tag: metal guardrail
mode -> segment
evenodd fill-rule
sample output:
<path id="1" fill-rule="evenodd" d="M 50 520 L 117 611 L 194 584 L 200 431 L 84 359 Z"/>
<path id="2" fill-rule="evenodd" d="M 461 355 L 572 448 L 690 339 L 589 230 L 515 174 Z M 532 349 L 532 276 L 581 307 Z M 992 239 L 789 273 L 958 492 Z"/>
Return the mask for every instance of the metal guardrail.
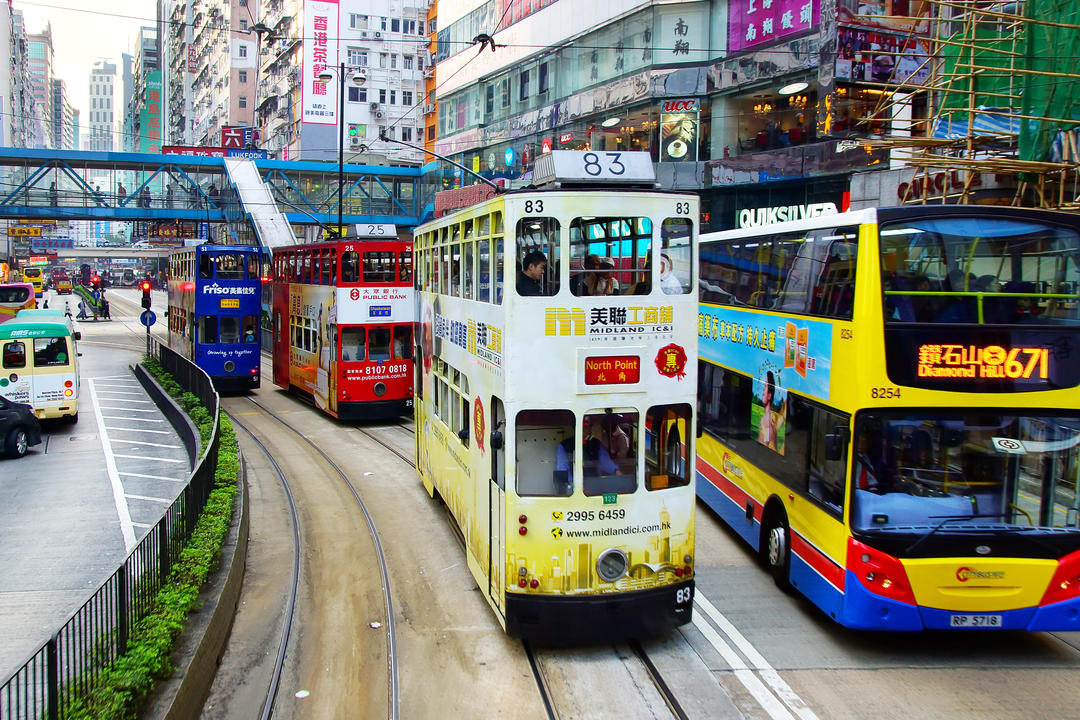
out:
<path id="1" fill-rule="evenodd" d="M 208 375 L 180 355 L 154 341 L 152 352 L 183 388 L 195 394 L 214 418 L 213 432 L 205 453 L 193 470 L 186 486 L 161 519 L 136 546 L 124 562 L 64 624 L 18 669 L 0 683 L 0 720 L 61 720 L 73 701 L 92 692 L 108 666 L 126 651 L 131 628 L 152 610 L 154 597 L 164 584 L 173 565 L 193 531 L 213 487 L 218 455 L 218 396 Z"/>

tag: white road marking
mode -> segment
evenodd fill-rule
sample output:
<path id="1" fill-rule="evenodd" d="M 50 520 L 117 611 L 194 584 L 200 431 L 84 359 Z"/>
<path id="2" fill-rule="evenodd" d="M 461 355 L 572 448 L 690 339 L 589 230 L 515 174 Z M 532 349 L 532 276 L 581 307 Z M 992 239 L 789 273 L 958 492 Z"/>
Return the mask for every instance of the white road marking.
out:
<path id="1" fill-rule="evenodd" d="M 154 527 L 155 524 L 135 523 L 133 523 L 134 527 L 136 527 L 142 529 L 148 529 Z"/>
<path id="2" fill-rule="evenodd" d="M 105 410 L 112 410 L 132 412 L 139 413 L 157 413 L 160 412 L 156 409 L 140 409 L 124 407 L 117 407 L 103 406 L 102 409 Z"/>
<path id="3" fill-rule="evenodd" d="M 165 458 L 129 455 L 123 454 L 114 454 L 114 457 L 119 458 L 123 458 L 143 460 L 164 462 L 173 463 L 186 463 L 186 460 L 181 460 Z"/>
<path id="4" fill-rule="evenodd" d="M 128 507 L 124 497 L 123 488 L 116 468 L 115 457 L 112 451 L 107 430 L 96 395 L 96 390 L 93 379 L 86 380 L 94 407 L 94 412 L 102 442 L 102 447 L 105 458 L 107 474 L 109 478 L 123 538 L 126 552 L 130 552 L 135 544 L 135 535 Z"/>
<path id="5" fill-rule="evenodd" d="M 133 444 L 157 447 L 175 449 L 182 449 L 182 446 L 171 444 L 156 443 L 143 441 L 120 439 L 118 438 L 113 442 Z"/>
<path id="6" fill-rule="evenodd" d="M 139 418 L 137 422 L 144 423 L 163 423 L 166 421 L 159 419 Z M 122 420 L 134 420 L 133 418 L 122 416 L 110 416 L 102 415 L 101 417 L 105 419 Z"/>
<path id="7" fill-rule="evenodd" d="M 168 435 L 173 434 L 168 431 L 158 430 L 150 430 L 142 428 L 111 427 L 107 429 L 113 430 L 128 431 L 149 433 L 156 434 L 164 434 Z M 146 422 L 144 419 L 142 422 Z"/>
<path id="8" fill-rule="evenodd" d="M 113 394 L 130 395 L 145 397 L 145 393 L 141 392 L 131 392 L 120 390 L 106 390 L 101 392 L 103 394 L 107 393 L 111 395 Z"/>
<path id="9" fill-rule="evenodd" d="M 133 477 L 147 479 L 162 480 L 174 482 L 187 482 L 188 478 L 186 477 L 178 478 L 149 474 L 125 472 L 118 473 L 123 476 Z"/>
<path id="10" fill-rule="evenodd" d="M 174 501 L 171 499 L 159 498 L 140 495 L 132 494 L 125 494 L 125 498 L 147 501 L 162 503 L 166 504 L 170 504 Z"/>
<path id="11" fill-rule="evenodd" d="M 816 715 L 779 675 L 776 671 L 756 649 L 718 609 L 701 592 L 695 592 L 695 601 L 706 614 L 734 644 L 747 659 L 752 667 L 782 702 L 803 720 L 818 720 Z M 695 614 L 695 626 L 698 618 Z"/>

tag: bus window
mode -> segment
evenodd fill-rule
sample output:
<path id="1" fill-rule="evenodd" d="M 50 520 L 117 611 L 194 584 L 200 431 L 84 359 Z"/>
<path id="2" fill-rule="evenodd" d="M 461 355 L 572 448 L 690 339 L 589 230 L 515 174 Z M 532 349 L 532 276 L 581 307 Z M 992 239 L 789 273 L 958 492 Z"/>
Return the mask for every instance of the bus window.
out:
<path id="1" fill-rule="evenodd" d="M 67 365 L 70 361 L 66 339 L 61 337 L 34 338 L 34 363 L 36 367 L 61 366 Z"/>
<path id="2" fill-rule="evenodd" d="M 220 318 L 220 342 L 227 344 L 235 344 L 240 342 L 240 323 L 239 318 L 232 316 L 224 316 Z"/>
<path id="3" fill-rule="evenodd" d="M 340 329 L 341 341 L 341 359 L 346 362 L 359 361 L 365 360 L 367 356 L 365 344 L 366 344 L 366 331 L 364 327 L 345 327 Z"/>
<path id="4" fill-rule="evenodd" d="M 389 328 L 371 328 L 369 335 L 369 360 L 377 362 L 391 359 L 391 333 Z"/>
<path id="5" fill-rule="evenodd" d="M 341 270 L 341 282 L 346 283 L 354 283 L 358 282 L 360 277 L 359 262 L 359 253 L 354 251 L 350 251 L 342 253 Z"/>
<path id="6" fill-rule="evenodd" d="M 573 492 L 574 464 L 574 450 L 577 444 L 574 428 L 574 414 L 567 410 L 536 410 L 518 412 L 515 424 L 515 443 L 516 493 L 521 496 L 570 496 Z"/>
<path id="7" fill-rule="evenodd" d="M 408 325 L 399 325 L 394 328 L 393 333 L 394 337 L 393 346 L 394 360 L 408 359 L 412 359 L 412 328 Z"/>
<path id="8" fill-rule="evenodd" d="M 199 336 L 198 339 L 201 344 L 218 344 L 218 321 L 216 316 L 207 315 L 200 318 Z"/>
<path id="9" fill-rule="evenodd" d="M 3 365 L 4 369 L 23 368 L 26 366 L 26 349 L 24 343 L 19 341 L 13 341 L 5 344 L 3 350 Z"/>
<path id="10" fill-rule="evenodd" d="M 690 425 L 691 413 L 690 406 L 686 404 L 653 406 L 649 409 L 646 416 L 645 438 L 646 486 L 649 491 L 688 485 L 693 467 L 689 456 L 690 448 Z"/>
<path id="11" fill-rule="evenodd" d="M 522 265 L 523 258 L 536 251 L 542 253 L 546 261 L 546 267 L 541 276 L 532 279 L 538 281 L 541 288 L 540 295 L 549 296 L 557 294 L 559 287 L 560 243 L 560 225 L 557 219 L 541 217 L 530 217 L 519 220 L 516 235 L 517 249 L 516 258 L 521 271 L 526 270 Z"/>
<path id="12" fill-rule="evenodd" d="M 583 492 L 590 497 L 609 493 L 633 493 L 636 488 L 636 442 L 637 412 L 614 413 L 609 410 L 587 413 L 583 419 L 582 446 Z"/>
<path id="13" fill-rule="evenodd" d="M 212 264 L 213 260 L 212 256 L 208 254 L 202 254 L 199 258 L 199 278 L 204 279 L 213 279 L 213 268 Z"/>

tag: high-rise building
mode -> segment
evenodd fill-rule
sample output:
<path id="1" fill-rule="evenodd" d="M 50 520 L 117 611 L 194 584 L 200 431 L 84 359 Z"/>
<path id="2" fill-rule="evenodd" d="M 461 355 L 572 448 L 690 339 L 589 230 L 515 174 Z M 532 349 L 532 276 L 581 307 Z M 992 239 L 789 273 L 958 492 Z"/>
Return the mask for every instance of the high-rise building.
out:
<path id="1" fill-rule="evenodd" d="M 115 123 L 117 66 L 113 63 L 103 60 L 99 60 L 94 63 L 90 76 L 90 100 L 88 149 L 94 151 L 111 151 L 119 149 L 115 140 L 116 128 Z"/>
<path id="2" fill-rule="evenodd" d="M 22 13 L 11 8 L 10 3 L 0 3 L 0 47 L 8 47 L 10 60 L 10 72 L 0 74 L 0 146 L 30 147 L 29 121 L 33 113 L 34 103 L 27 64 L 28 45 Z"/>
<path id="3" fill-rule="evenodd" d="M 75 107 L 68 102 L 66 84 L 63 79 L 54 77 L 52 81 L 51 110 L 53 119 L 51 131 L 52 148 L 68 150 L 76 149 L 75 140 L 76 132 L 75 123 Z"/>
<path id="4" fill-rule="evenodd" d="M 133 90 L 127 105 L 126 122 L 127 136 L 129 140 L 129 151 L 159 153 L 162 142 L 162 76 L 158 58 L 158 48 L 157 33 L 154 28 L 144 27 L 139 31 L 134 59 L 133 76 Z"/>
<path id="5" fill-rule="evenodd" d="M 52 92 L 52 83 L 55 58 L 54 54 L 51 30 L 51 25 L 47 25 L 45 32 L 27 35 L 28 67 L 34 102 L 31 132 L 33 133 L 32 147 L 46 148 L 55 147 Z"/>
<path id="6" fill-rule="evenodd" d="M 158 25 L 163 31 L 168 106 L 166 136 L 169 143 L 220 147 L 222 126 L 251 125 L 254 119 L 258 37 L 252 30 L 257 3 L 253 0 L 163 0 L 167 25 Z"/>
<path id="7" fill-rule="evenodd" d="M 345 162 L 368 162 L 381 156 L 391 163 L 420 164 L 423 151 L 378 139 L 382 135 L 420 146 L 424 140 L 425 78 L 430 65 L 427 33 L 429 0 L 370 0 L 341 0 L 340 4 L 314 0 L 271 0 L 264 4 L 263 26 L 270 30 L 263 50 L 258 99 L 258 115 L 263 147 L 281 159 L 337 159 L 341 84 L 336 74 L 343 62 L 346 66 L 344 117 L 340 120 L 346 127 Z M 328 83 L 318 77 L 328 65 L 336 76 Z M 367 78 L 361 87 L 351 81 L 359 71 Z"/>

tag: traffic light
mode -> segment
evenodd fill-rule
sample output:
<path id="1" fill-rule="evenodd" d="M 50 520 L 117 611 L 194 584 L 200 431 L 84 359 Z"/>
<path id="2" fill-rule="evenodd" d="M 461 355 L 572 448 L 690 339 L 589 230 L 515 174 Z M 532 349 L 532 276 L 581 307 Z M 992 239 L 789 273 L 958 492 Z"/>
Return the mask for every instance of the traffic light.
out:
<path id="1" fill-rule="evenodd" d="M 140 285 L 142 292 L 142 307 L 148 310 L 150 309 L 152 304 L 151 293 L 151 283 L 147 280 L 143 280 Z"/>
<path id="2" fill-rule="evenodd" d="M 97 275 L 93 275 L 91 279 L 91 285 L 92 289 L 99 289 L 101 285 L 101 278 Z"/>

